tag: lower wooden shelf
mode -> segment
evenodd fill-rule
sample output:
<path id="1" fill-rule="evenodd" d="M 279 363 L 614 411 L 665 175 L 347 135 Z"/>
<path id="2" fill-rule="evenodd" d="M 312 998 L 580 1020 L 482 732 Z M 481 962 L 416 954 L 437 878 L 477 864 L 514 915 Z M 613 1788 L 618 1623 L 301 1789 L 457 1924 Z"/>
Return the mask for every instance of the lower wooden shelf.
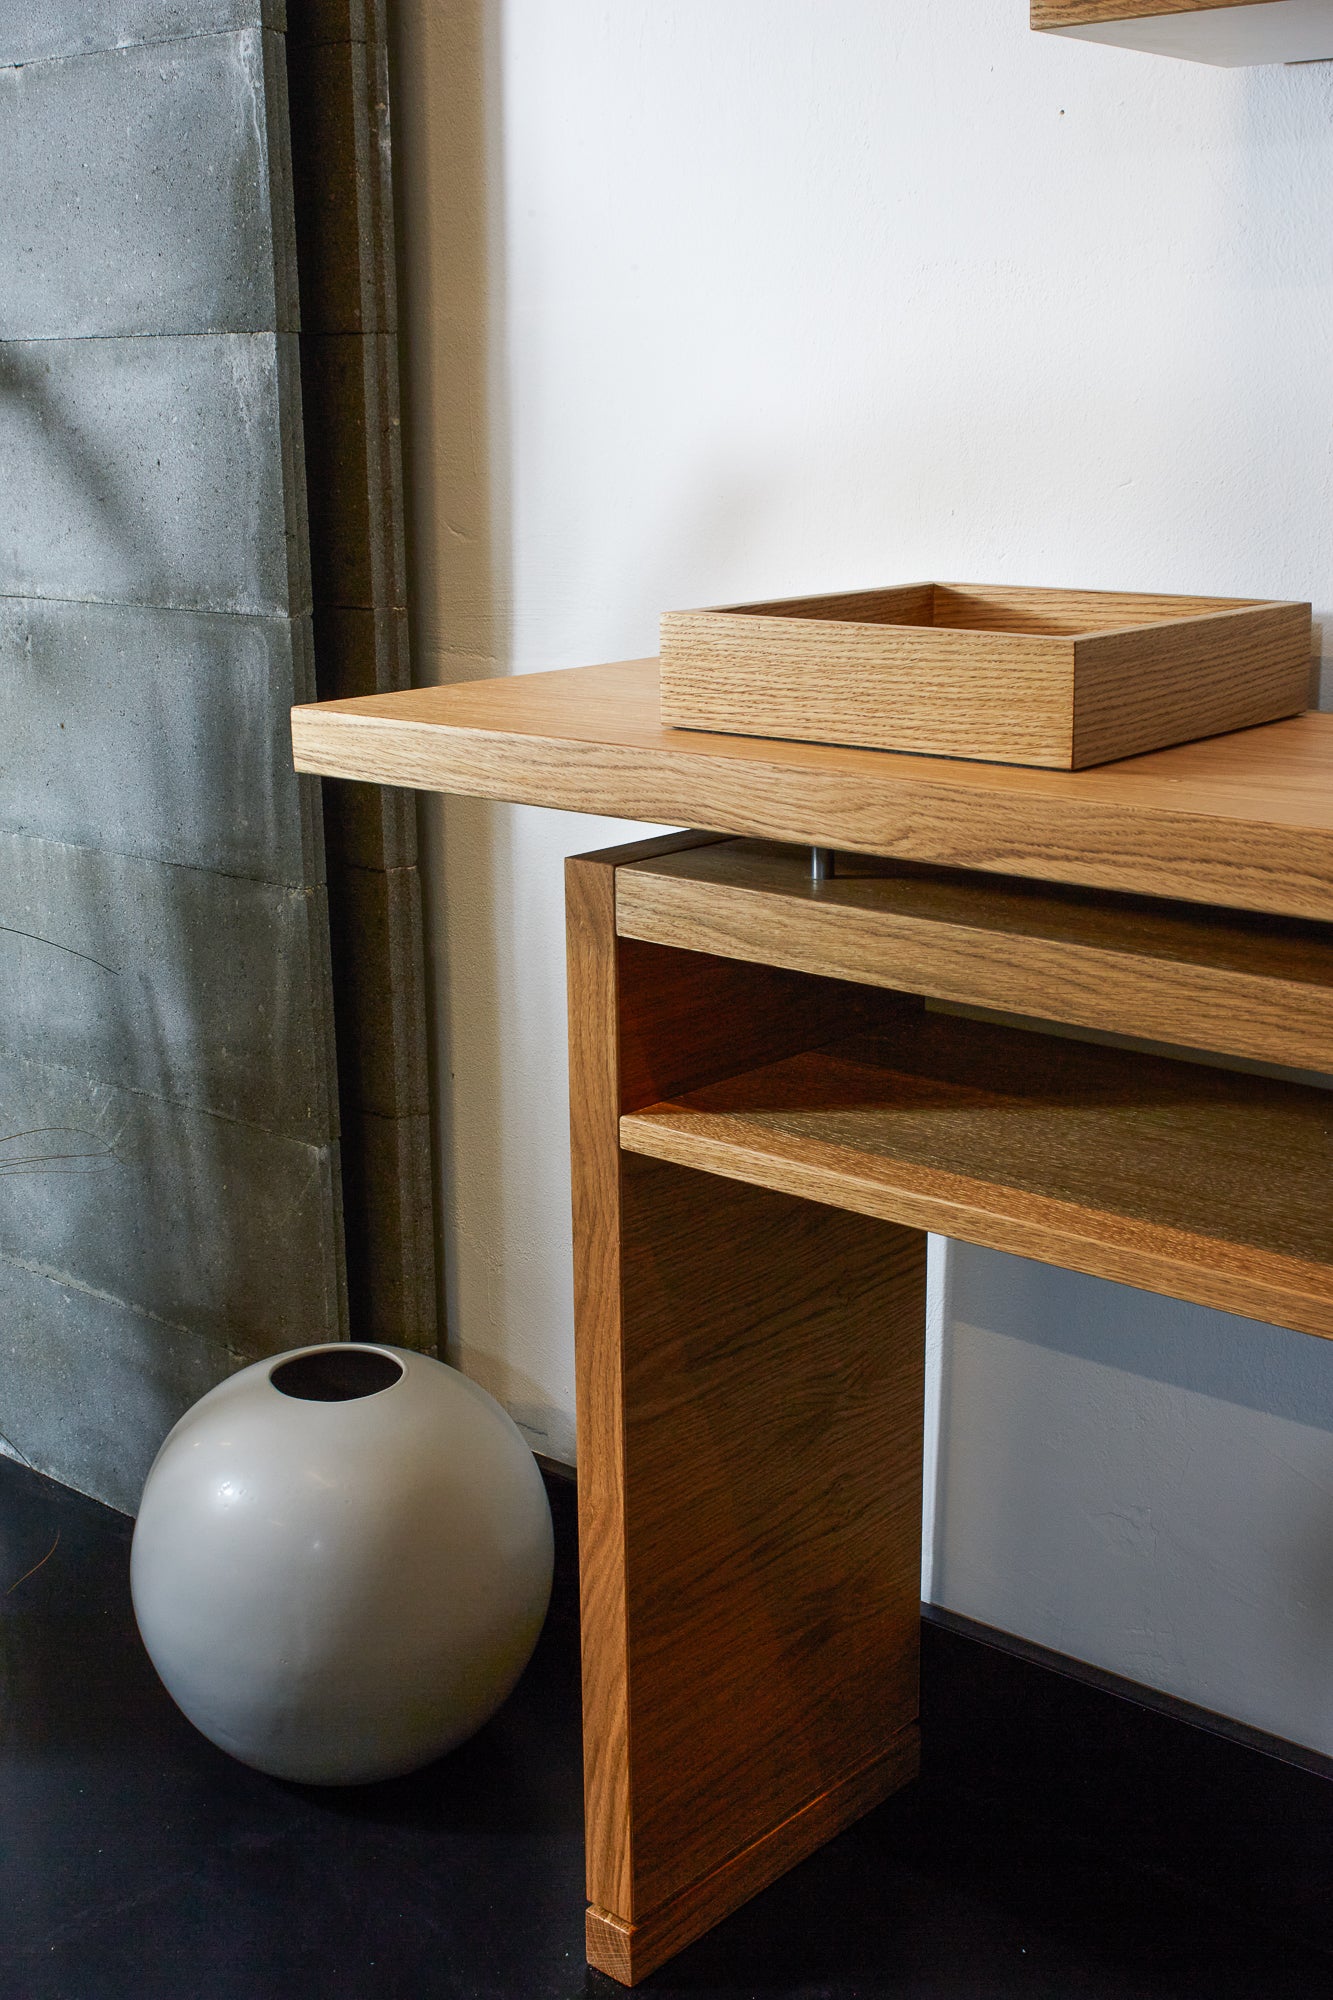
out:
<path id="1" fill-rule="evenodd" d="M 926 1229 L 1318 1335 L 1333 1337 L 1333 1092 L 928 1012 L 875 1033 L 840 1040 L 632 1111 L 619 1121 L 623 1149 L 913 1227 Z"/>

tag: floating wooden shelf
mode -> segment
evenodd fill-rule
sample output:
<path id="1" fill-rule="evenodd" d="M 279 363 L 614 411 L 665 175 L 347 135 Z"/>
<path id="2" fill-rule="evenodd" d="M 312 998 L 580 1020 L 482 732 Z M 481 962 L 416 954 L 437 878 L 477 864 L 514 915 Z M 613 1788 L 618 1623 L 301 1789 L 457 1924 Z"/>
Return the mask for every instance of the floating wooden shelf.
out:
<path id="1" fill-rule="evenodd" d="M 1215 65 L 1233 67 L 1333 59 L 1333 0 L 1032 0 L 1032 28 Z"/>
<path id="2" fill-rule="evenodd" d="M 855 1037 L 744 1072 L 622 1117 L 621 1141 L 626 1150 L 903 1225 L 929 1230 L 1330 1338 L 1333 1332 L 1333 1092 L 928 1013 L 875 1035 Z"/>
<path id="3" fill-rule="evenodd" d="M 836 848 L 940 864 L 1306 917 L 1333 919 L 1333 715 L 1313 713 L 1084 772 L 1052 771 L 666 728 L 660 721 L 658 663 L 648 659 L 298 706 L 291 717 L 298 770 Z"/>

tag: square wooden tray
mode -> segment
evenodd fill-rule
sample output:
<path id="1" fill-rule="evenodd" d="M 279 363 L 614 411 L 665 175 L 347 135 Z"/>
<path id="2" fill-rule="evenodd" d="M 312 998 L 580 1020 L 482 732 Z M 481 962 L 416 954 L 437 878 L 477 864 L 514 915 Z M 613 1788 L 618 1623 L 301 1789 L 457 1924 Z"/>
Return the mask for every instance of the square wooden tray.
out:
<path id="1" fill-rule="evenodd" d="M 1082 768 L 1295 714 L 1307 707 L 1311 677 L 1311 608 L 1306 604 L 926 582 L 888 589 L 664 614 L 661 631 L 661 710 L 663 722 L 679 727 L 1067 769 Z"/>

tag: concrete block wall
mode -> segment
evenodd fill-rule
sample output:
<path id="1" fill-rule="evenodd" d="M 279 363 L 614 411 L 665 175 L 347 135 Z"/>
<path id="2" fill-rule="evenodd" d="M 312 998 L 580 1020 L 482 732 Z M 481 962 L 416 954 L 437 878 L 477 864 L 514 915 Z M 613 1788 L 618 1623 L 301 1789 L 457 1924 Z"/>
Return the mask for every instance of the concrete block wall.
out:
<path id="1" fill-rule="evenodd" d="M 384 0 L 288 0 L 295 208 L 300 256 L 302 397 L 305 406 L 316 677 L 321 699 L 406 688 L 411 680 L 407 619 L 388 71 Z M 434 1351 L 439 1331 L 427 1076 L 425 962 L 414 795 L 391 788 L 334 784 L 325 797 L 350 1322 L 355 1335 Z"/>
<path id="2" fill-rule="evenodd" d="M 287 708 L 314 693 L 284 11 L 278 0 L 37 0 L 0 22 L 0 532 L 0 1424 L 5 1448 L 82 1490 L 132 1510 L 157 1442 L 190 1401 L 240 1362 L 346 1329 L 327 904 L 319 791 L 290 772 Z"/>

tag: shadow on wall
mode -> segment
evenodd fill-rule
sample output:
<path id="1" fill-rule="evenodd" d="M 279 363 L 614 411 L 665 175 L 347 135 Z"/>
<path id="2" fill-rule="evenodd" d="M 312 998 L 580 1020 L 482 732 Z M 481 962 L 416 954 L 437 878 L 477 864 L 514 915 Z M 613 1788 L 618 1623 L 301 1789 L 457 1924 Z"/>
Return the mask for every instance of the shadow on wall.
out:
<path id="1" fill-rule="evenodd" d="M 952 1319 L 1076 1359 L 1092 1362 L 1150 1381 L 1333 1433 L 1333 1347 L 1325 1340 L 999 1253 L 962 1246 L 955 1254 L 950 1306 Z"/>
<path id="2" fill-rule="evenodd" d="M 1333 1750 L 1327 1667 L 1333 1636 L 1333 1359 L 1323 1340 L 981 1249 L 954 1250 L 947 1355 L 949 1423 L 941 1449 L 934 1599 L 952 1608 L 1325 1753 Z"/>
<path id="3" fill-rule="evenodd" d="M 396 142 L 407 168 L 395 176 L 395 229 L 401 252 L 402 373 L 411 412 L 403 432 L 417 679 L 437 683 L 481 677 L 509 666 L 511 576 L 508 401 L 506 391 L 506 327 L 500 12 L 498 0 L 459 0 L 443 9 L 415 0 L 394 10 L 390 49 Z"/>
<path id="4" fill-rule="evenodd" d="M 536 1450 L 563 1461 L 573 1459 L 567 1159 L 561 853 L 608 845 L 646 830 L 470 800 L 427 796 L 420 800 L 438 1196 L 436 1210 L 449 1356 L 504 1402 Z M 391 15 L 401 316 L 410 608 L 416 682 L 443 683 L 502 674 L 513 668 L 512 517 L 504 185 L 503 9 L 498 0 L 405 0 Z"/>
<path id="5" fill-rule="evenodd" d="M 1312 672 L 1311 705 L 1321 712 L 1333 712 L 1333 612 L 1315 611 L 1314 618 L 1314 656 Z"/>
<path id="6" fill-rule="evenodd" d="M 395 173 L 395 226 L 400 255 L 404 465 L 414 682 L 437 684 L 501 674 L 511 667 L 509 504 L 505 336 L 500 8 L 495 0 L 460 0 L 445 10 L 411 3 L 394 9 L 389 25 L 395 148 L 408 167 Z M 503 1039 L 506 952 L 497 921 L 514 876 L 514 823 L 509 809 L 481 801 L 422 794 L 420 859 L 427 916 L 427 982 L 437 1175 L 437 1264 L 445 1289 L 442 1311 L 451 1361 L 460 1361 L 513 1408 L 512 1385 L 459 1351 L 460 1326 L 493 1323 L 512 1163 L 507 1158 Z M 467 1073 L 460 1088 L 448 1052 L 467 1050 Z M 544 1450 L 536 1389 L 530 1440 Z M 460 1163 L 466 1162 L 466 1202 L 460 1203 Z"/>
<path id="7" fill-rule="evenodd" d="M 57 393 L 44 341 L 0 343 L 0 396 L 9 406 L 19 434 L 14 438 L 7 423 L 6 434 L 11 451 L 10 504 L 26 511 L 36 494 L 38 506 L 50 488 L 64 501 L 62 526 L 71 538 L 80 532 L 70 521 L 85 516 L 83 532 L 97 543 L 99 566 L 138 578 L 144 603 L 170 601 L 170 579 L 163 549 L 144 549 L 142 516 L 122 488 L 122 469 L 104 440 L 76 424 Z M 35 467 L 44 460 L 41 477 L 24 480 L 23 465 Z M 16 569 L 24 568 L 21 549 L 15 549 Z M 22 583 L 21 574 L 10 585 Z"/>

